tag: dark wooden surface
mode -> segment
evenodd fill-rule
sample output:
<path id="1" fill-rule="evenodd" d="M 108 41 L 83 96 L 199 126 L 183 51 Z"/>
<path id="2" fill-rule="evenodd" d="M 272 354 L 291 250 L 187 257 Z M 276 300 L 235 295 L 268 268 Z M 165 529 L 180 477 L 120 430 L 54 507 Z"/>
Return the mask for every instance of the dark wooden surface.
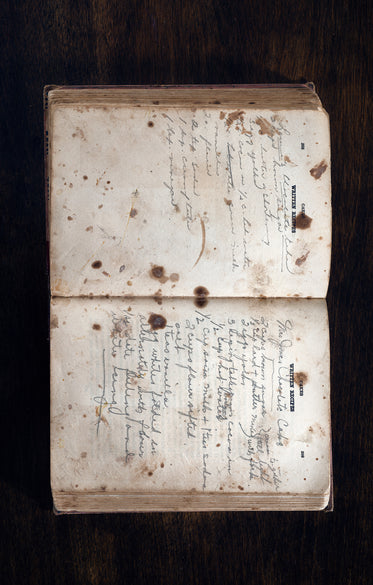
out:
<path id="1" fill-rule="evenodd" d="M 371 269 L 369 222 L 371 193 L 368 181 L 368 150 L 372 104 L 368 94 L 370 37 L 368 3 L 300 0 L 296 2 L 201 0 L 179 2 L 150 0 L 54 0 L 0 1 L 1 78 L 0 243 L 2 289 L 1 320 L 1 422 L 2 438 L 0 518 L 1 528 L 1 582 L 29 584 L 139 584 L 143 583 L 228 584 L 356 584 L 369 582 L 370 543 L 369 537 L 372 503 L 371 449 L 372 427 L 372 385 L 368 369 L 371 302 L 368 286 Z M 54 517 L 49 487 L 49 414 L 46 246 L 44 232 L 42 89 L 44 84 L 158 84 L 291 82 L 313 80 L 331 120 L 333 205 L 333 257 L 329 299 L 332 363 L 332 407 L 334 450 L 335 506 L 334 513 L 208 513 L 141 514 Z"/>

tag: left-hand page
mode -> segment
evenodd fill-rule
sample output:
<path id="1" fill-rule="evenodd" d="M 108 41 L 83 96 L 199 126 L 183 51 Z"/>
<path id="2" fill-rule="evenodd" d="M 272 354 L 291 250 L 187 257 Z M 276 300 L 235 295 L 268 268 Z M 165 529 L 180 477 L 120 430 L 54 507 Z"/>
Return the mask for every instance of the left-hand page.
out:
<path id="1" fill-rule="evenodd" d="M 330 251 L 330 171 L 326 161 L 323 175 L 315 179 L 311 171 L 318 162 L 329 160 L 329 128 L 326 112 L 303 109 L 275 111 L 244 106 L 234 124 L 228 107 L 170 108 L 123 105 L 93 106 L 76 104 L 52 106 L 49 110 L 50 251 L 51 292 L 53 296 L 192 296 L 196 288 L 205 287 L 212 297 L 324 297 L 328 282 Z M 301 229 L 292 224 L 292 214 L 305 214 L 308 229 Z M 262 131 L 265 120 L 270 130 Z"/>

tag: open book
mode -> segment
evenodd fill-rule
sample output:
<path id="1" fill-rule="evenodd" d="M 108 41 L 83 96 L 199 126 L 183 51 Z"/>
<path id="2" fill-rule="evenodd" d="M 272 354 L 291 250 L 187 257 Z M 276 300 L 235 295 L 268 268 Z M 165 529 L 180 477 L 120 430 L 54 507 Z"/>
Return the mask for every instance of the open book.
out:
<path id="1" fill-rule="evenodd" d="M 311 84 L 286 86 L 90 87 L 47 87 L 45 92 L 48 223 L 50 248 L 51 328 L 51 476 L 54 505 L 59 512 L 88 512 L 166 510 L 318 510 L 329 506 L 332 492 L 328 318 L 325 297 L 328 286 L 331 244 L 330 148 L 328 118 Z"/>

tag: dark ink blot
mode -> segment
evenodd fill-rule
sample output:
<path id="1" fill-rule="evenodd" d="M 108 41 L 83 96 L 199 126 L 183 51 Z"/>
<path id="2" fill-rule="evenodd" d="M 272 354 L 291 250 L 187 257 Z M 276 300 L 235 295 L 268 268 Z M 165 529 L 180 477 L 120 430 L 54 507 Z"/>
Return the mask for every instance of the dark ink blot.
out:
<path id="1" fill-rule="evenodd" d="M 296 228 L 299 229 L 305 229 L 309 228 L 312 222 L 312 218 L 301 212 L 296 217 Z"/>
<path id="2" fill-rule="evenodd" d="M 206 288 L 202 286 L 199 286 L 194 289 L 194 292 L 195 298 L 194 302 L 196 306 L 201 308 L 206 306 L 208 302 L 207 298 L 209 294 L 209 292 Z"/>
<path id="3" fill-rule="evenodd" d="M 232 200 L 228 199 L 224 197 L 224 200 L 227 206 L 228 204 L 228 206 L 232 205 Z"/>
<path id="4" fill-rule="evenodd" d="M 161 468 L 164 468 L 164 464 L 163 461 L 160 465 Z"/>
<path id="5" fill-rule="evenodd" d="M 102 262 L 98 260 L 95 261 L 91 264 L 92 268 L 97 269 L 101 268 L 102 264 Z"/>
<path id="6" fill-rule="evenodd" d="M 151 102 L 155 105 L 158 105 L 159 103 L 159 101 L 158 100 Z"/>
<path id="7" fill-rule="evenodd" d="M 244 488 L 242 486 L 238 485 L 238 489 L 242 491 L 244 491 Z"/>
<path id="8" fill-rule="evenodd" d="M 68 221 L 72 221 L 73 219 L 73 217 L 71 216 L 69 216 L 67 217 Z"/>
<path id="9" fill-rule="evenodd" d="M 148 123 L 148 127 L 153 127 L 154 126 L 154 122 L 153 121 L 149 121 Z"/>
<path id="10" fill-rule="evenodd" d="M 203 286 L 199 286 L 194 289 L 194 294 L 198 296 L 205 296 L 209 295 L 209 294 L 208 290 L 204 287 Z"/>
<path id="11" fill-rule="evenodd" d="M 164 329 L 165 328 L 167 323 L 166 319 L 162 316 L 161 315 L 152 313 L 149 318 L 148 322 L 152 330 Z"/>
<path id="12" fill-rule="evenodd" d="M 130 212 L 130 217 L 132 218 L 136 217 L 136 216 L 138 213 L 138 211 L 134 208 L 132 208 Z"/>
<path id="13" fill-rule="evenodd" d="M 150 470 L 148 473 L 148 476 L 152 476 L 153 474 L 152 470 L 151 472 Z"/>
<path id="14" fill-rule="evenodd" d="M 83 178 L 84 180 L 88 180 L 88 176 L 86 175 L 84 175 Z"/>
<path id="15" fill-rule="evenodd" d="M 96 331 L 101 330 L 101 325 L 100 325 L 96 323 L 94 325 L 93 323 L 92 329 L 96 330 L 98 330 Z"/>
<path id="16" fill-rule="evenodd" d="M 154 266 L 151 271 L 153 277 L 159 279 L 163 277 L 164 277 L 164 268 L 160 266 Z"/>

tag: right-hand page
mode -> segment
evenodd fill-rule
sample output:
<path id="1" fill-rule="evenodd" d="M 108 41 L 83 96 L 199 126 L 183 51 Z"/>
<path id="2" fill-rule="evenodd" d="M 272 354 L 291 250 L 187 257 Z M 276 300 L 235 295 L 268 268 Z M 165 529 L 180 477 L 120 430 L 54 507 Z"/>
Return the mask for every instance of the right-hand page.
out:
<path id="1" fill-rule="evenodd" d="M 224 107 L 102 106 L 79 107 L 73 104 L 53 107 L 50 124 L 52 143 L 51 202 L 51 294 L 62 296 L 99 295 L 122 296 L 192 296 L 196 287 L 204 287 L 212 297 L 326 297 L 329 276 L 331 231 L 329 119 L 324 110 L 293 109 L 277 111 L 244 108 L 233 111 Z"/>
<path id="2" fill-rule="evenodd" d="M 52 481 L 55 492 L 76 493 L 78 489 L 96 493 L 166 493 L 269 494 L 280 496 L 316 497 L 326 506 L 329 498 L 330 468 L 329 345 L 326 300 L 300 300 L 213 299 L 200 309 L 189 299 L 166 299 L 160 307 L 151 299 L 132 299 L 130 305 L 122 299 L 57 299 L 52 301 L 51 363 L 52 381 Z"/>

